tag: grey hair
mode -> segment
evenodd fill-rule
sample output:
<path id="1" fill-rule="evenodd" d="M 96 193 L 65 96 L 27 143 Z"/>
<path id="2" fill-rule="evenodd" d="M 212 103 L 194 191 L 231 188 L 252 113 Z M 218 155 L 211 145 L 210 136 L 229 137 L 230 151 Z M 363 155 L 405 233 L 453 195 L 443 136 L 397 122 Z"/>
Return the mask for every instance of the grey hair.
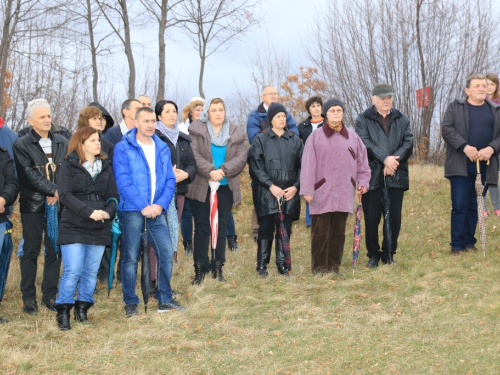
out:
<path id="1" fill-rule="evenodd" d="M 264 95 L 265 89 L 270 87 L 275 88 L 277 87 L 273 85 L 267 85 L 263 86 L 263 87 L 261 91 L 261 95 Z"/>
<path id="2" fill-rule="evenodd" d="M 50 105 L 46 99 L 40 98 L 38 98 L 33 100 L 28 103 L 27 112 L 27 116 L 28 118 L 32 118 L 33 111 L 37 108 L 48 108 L 50 111 Z"/>
<path id="3" fill-rule="evenodd" d="M 139 95 L 138 95 L 137 99 L 140 97 L 145 97 L 151 100 L 151 97 L 147 95 L 143 94 Z"/>
<path id="4" fill-rule="evenodd" d="M 483 80 L 487 81 L 487 79 L 485 75 L 479 74 L 471 74 L 467 79 L 466 84 L 466 88 L 470 88 L 471 82 L 473 80 L 480 79 L 478 80 Z"/>

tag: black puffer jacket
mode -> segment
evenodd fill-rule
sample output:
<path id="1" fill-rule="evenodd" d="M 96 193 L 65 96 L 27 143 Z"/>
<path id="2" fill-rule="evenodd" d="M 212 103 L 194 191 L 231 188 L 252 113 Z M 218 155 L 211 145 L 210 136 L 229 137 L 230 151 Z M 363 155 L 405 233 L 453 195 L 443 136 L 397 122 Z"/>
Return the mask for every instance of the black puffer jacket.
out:
<path id="1" fill-rule="evenodd" d="M 108 198 L 112 197 L 119 201 L 119 196 L 115 181 L 111 162 L 107 159 L 102 160 L 102 170 L 94 181 L 86 169 L 80 165 L 77 153 L 71 153 L 62 165 L 58 174 L 58 183 L 60 198 L 63 207 L 59 229 L 58 244 L 62 245 L 76 243 L 81 243 L 95 245 L 111 245 L 111 220 L 95 221 L 89 217 L 96 209 L 103 210 L 109 213 L 111 219 L 115 216 L 116 206 L 114 202 L 104 205 Z"/>
<path id="2" fill-rule="evenodd" d="M 42 148 L 39 143 L 39 137 L 33 129 L 28 134 L 16 140 L 13 146 L 14 157 L 17 171 L 20 188 L 20 213 L 45 213 L 45 201 L 47 196 L 53 197 L 57 189 L 57 171 L 63 162 L 67 152 L 68 140 L 62 136 L 49 132 L 49 136 L 52 141 L 52 159 L 56 166 L 56 171 L 55 182 L 48 180 L 46 174 L 46 166 L 48 160 Z"/>
<path id="3" fill-rule="evenodd" d="M 0 214 L 0 223 L 4 223 L 7 219 L 7 217 L 10 213 L 10 206 L 13 204 L 17 197 L 19 192 L 19 187 L 17 179 L 14 170 L 13 162 L 8 153 L 7 149 L 0 147 L 0 197 L 4 198 L 6 202 L 4 208 L 5 206 L 5 211 Z"/>
<path id="4" fill-rule="evenodd" d="M 295 220 L 298 220 L 300 213 L 300 196 L 299 198 L 301 160 L 303 148 L 302 142 L 296 134 L 291 131 L 287 131 L 280 138 L 270 129 L 266 129 L 256 136 L 248 153 L 248 159 L 250 174 L 253 182 L 252 187 L 254 205 L 257 213 L 257 217 L 278 213 L 278 205 L 277 200 L 272 194 L 269 188 L 273 184 L 283 189 L 293 186 L 297 187 L 297 193 L 292 200 L 284 203 L 283 212 L 291 217 Z"/>
<path id="5" fill-rule="evenodd" d="M 174 145 L 165 135 L 158 130 L 154 131 L 160 139 L 168 145 L 171 155 L 172 166 L 176 165 L 176 169 L 181 169 L 189 174 L 189 178 L 176 185 L 176 193 L 180 195 L 185 195 L 188 191 L 188 185 L 195 179 L 197 172 L 197 167 L 191 144 L 191 138 L 187 135 L 179 131 L 179 135 L 177 143 L 177 149 Z M 180 156 L 180 162 L 177 161 L 177 156 Z"/>
<path id="6" fill-rule="evenodd" d="M 377 119 L 373 105 L 357 117 L 356 121 L 355 130 L 367 148 L 369 165 L 371 170 L 370 191 L 384 186 L 384 178 L 383 174 L 384 166 L 384 160 L 389 156 L 399 156 L 399 166 L 393 177 L 389 176 L 386 181 L 388 187 L 399 188 L 405 190 L 409 190 L 409 177 L 408 160 L 413 151 L 413 136 L 409 120 L 406 116 L 396 109 L 392 109 L 392 113 L 389 128 L 389 135 L 387 136 L 382 125 Z"/>

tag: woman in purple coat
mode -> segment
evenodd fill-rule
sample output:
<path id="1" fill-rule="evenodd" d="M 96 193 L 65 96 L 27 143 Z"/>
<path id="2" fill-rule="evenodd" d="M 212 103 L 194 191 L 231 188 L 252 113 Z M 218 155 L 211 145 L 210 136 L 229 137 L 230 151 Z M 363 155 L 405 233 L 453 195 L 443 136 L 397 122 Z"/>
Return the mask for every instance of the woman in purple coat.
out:
<path id="1" fill-rule="evenodd" d="M 312 221 L 311 230 L 311 240 L 312 272 L 317 273 L 333 272 L 340 276 L 339 268 L 341 264 L 345 239 L 346 222 L 349 213 L 353 214 L 356 185 L 362 194 L 366 193 L 371 174 L 368 162 L 366 148 L 354 130 L 348 129 L 343 122 L 344 104 L 338 99 L 331 99 L 325 102 L 323 109 L 326 119 L 324 126 L 310 135 L 304 149 L 302 159 L 302 168 L 300 176 L 300 193 L 309 204 Z"/>

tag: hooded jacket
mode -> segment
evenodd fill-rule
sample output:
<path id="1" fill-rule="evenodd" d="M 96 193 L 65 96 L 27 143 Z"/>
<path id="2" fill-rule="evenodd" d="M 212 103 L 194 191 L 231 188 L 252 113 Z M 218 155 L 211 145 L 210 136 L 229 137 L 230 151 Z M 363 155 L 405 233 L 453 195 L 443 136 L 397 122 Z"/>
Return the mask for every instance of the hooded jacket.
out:
<path id="1" fill-rule="evenodd" d="M 448 178 L 454 176 L 467 176 L 467 165 L 468 159 L 463 151 L 458 151 L 468 142 L 469 128 L 469 113 L 466 98 L 455 100 L 449 104 L 442 121 L 441 128 L 442 136 L 446 143 L 445 177 Z M 494 120 L 493 135 L 493 139 L 488 146 L 493 147 L 496 156 L 500 151 L 500 106 L 488 100 L 486 102 L 491 108 Z M 499 162 L 498 157 L 490 157 L 490 165 L 486 165 L 486 185 L 498 185 L 498 176 Z"/>
<path id="2" fill-rule="evenodd" d="M 208 100 L 205 104 L 203 112 L 199 120 L 193 122 L 188 128 L 192 143 L 191 143 L 197 166 L 197 174 L 194 180 L 189 187 L 188 198 L 197 200 L 201 202 L 205 202 L 207 198 L 209 175 L 211 171 L 216 169 L 214 165 L 211 150 L 211 141 L 206 122 L 208 118 L 207 112 L 210 105 L 211 100 Z M 220 167 L 225 173 L 229 188 L 233 193 L 233 202 L 236 207 L 241 203 L 241 194 L 239 176 L 246 164 L 247 158 L 247 151 L 245 143 L 245 135 L 239 128 L 229 123 L 229 115 L 225 101 L 223 100 L 225 115 L 224 124 L 229 124 L 229 139 L 227 143 L 225 162 Z"/>
<path id="3" fill-rule="evenodd" d="M 7 217 L 10 213 L 10 207 L 15 201 L 18 195 L 19 191 L 19 185 L 14 171 L 13 162 L 6 148 L 0 147 L 0 197 L 4 198 L 6 202 L 4 207 L 5 211 L 2 213 L 0 213 L 0 223 L 6 222 Z"/>
<path id="4" fill-rule="evenodd" d="M 43 150 L 34 134 L 33 128 L 29 133 L 24 136 L 17 139 L 13 146 L 14 156 L 20 187 L 20 213 L 45 213 L 45 201 L 47 196 L 53 197 L 57 189 L 57 172 L 65 158 L 67 151 L 68 141 L 65 137 L 49 132 L 49 137 L 52 141 L 52 159 L 56 166 L 56 175 L 49 177 L 54 177 L 55 183 L 47 179 L 45 166 L 49 162 Z"/>
<path id="5" fill-rule="evenodd" d="M 103 116 L 106 120 L 106 125 L 104 130 L 103 131 L 104 134 L 109 128 L 113 127 L 115 123 L 112 117 L 106 109 L 100 104 L 96 102 L 93 102 L 88 105 L 96 107 L 101 110 Z"/>
<path id="6" fill-rule="evenodd" d="M 387 136 L 382 125 L 378 120 L 375 111 L 375 106 L 372 106 L 359 115 L 356 120 L 355 130 L 367 148 L 369 165 L 371 170 L 371 176 L 369 189 L 374 190 L 385 186 L 393 188 L 399 188 L 405 190 L 409 190 L 409 177 L 408 160 L 413 151 L 413 136 L 409 120 L 406 116 L 396 109 L 392 109 L 392 113 L 389 126 L 389 132 Z M 386 185 L 384 185 L 384 160 L 389 156 L 399 156 L 399 165 L 395 174 L 386 178 Z"/>
<path id="7" fill-rule="evenodd" d="M 303 147 L 303 143 L 295 133 L 291 131 L 287 131 L 280 137 L 270 128 L 263 131 L 256 136 L 248 153 L 248 160 L 250 175 L 253 181 L 252 188 L 254 206 L 258 217 L 274 214 L 278 213 L 279 209 L 277 199 L 269 189 L 273 184 L 283 189 L 293 186 L 297 187 L 297 192 L 291 200 L 285 202 L 282 209 L 285 214 L 291 216 L 294 220 L 298 220 L 300 213 L 300 196 L 299 198 L 301 162 Z"/>
<path id="8" fill-rule="evenodd" d="M 87 170 L 80 164 L 80 160 L 77 154 L 73 151 L 62 164 L 58 176 L 58 185 L 61 202 L 63 206 L 59 228 L 58 245 L 78 243 L 106 246 L 111 245 L 111 223 L 117 208 L 114 201 L 105 206 L 105 202 L 110 198 L 119 199 L 112 168 L 111 161 L 107 159 L 102 160 L 102 171 L 93 179 Z M 95 221 L 89 217 L 96 210 L 104 210 L 111 218 L 103 221 Z"/>
<path id="9" fill-rule="evenodd" d="M 113 166 L 115 178 L 120 197 L 119 211 L 140 211 L 152 203 L 150 202 L 151 192 L 151 179 L 150 170 L 144 153 L 136 138 L 137 128 L 133 128 L 123 136 L 123 140 L 115 146 L 113 161 Z M 153 204 L 159 204 L 163 209 L 162 213 L 165 213 L 173 197 L 175 190 L 175 177 L 172 166 L 171 161 L 170 151 L 166 143 L 165 144 L 155 133 L 152 138 L 155 145 L 156 189 Z"/>
<path id="10" fill-rule="evenodd" d="M 258 108 L 250 112 L 247 122 L 247 132 L 249 143 L 252 144 L 254 139 L 257 134 L 263 130 L 270 128 L 270 124 L 268 118 L 267 112 L 262 102 L 258 107 Z M 289 112 L 287 112 L 286 122 L 287 124 L 287 129 L 294 132 L 297 135 L 299 135 L 295 121 Z"/>

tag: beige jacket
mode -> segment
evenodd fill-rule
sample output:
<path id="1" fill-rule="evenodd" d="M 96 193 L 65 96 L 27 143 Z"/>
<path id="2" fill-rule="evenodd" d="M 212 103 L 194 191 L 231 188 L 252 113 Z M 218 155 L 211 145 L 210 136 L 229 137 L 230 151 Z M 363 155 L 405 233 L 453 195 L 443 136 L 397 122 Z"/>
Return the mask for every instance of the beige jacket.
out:
<path id="1" fill-rule="evenodd" d="M 187 194 L 187 198 L 196 200 L 205 203 L 209 187 L 208 182 L 210 177 L 209 173 L 215 169 L 211 152 L 211 142 L 207 127 L 207 123 L 197 120 L 190 124 L 189 129 L 189 134 L 191 138 L 191 144 L 197 165 L 197 174 L 194 180 L 189 186 L 189 190 Z M 241 192 L 240 188 L 239 175 L 245 167 L 247 160 L 247 148 L 245 144 L 245 135 L 243 131 L 237 127 L 230 124 L 229 133 L 230 137 L 227 144 L 226 155 L 226 161 L 221 165 L 221 169 L 224 171 L 229 187 L 233 193 L 233 202 L 236 207 L 241 203 Z"/>

